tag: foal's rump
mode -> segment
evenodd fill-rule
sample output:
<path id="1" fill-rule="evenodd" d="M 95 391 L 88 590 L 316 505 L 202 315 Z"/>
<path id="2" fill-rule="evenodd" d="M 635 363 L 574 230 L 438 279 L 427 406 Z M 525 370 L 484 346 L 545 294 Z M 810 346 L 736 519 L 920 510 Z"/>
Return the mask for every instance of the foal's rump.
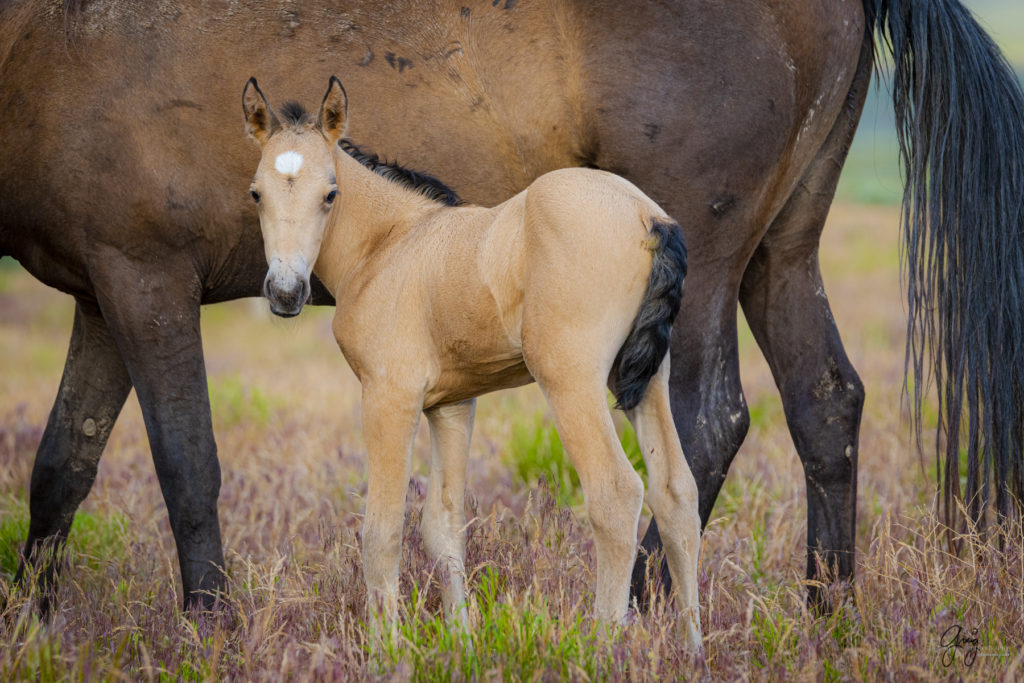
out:
<path id="1" fill-rule="evenodd" d="M 530 349 L 530 335 L 542 327 L 555 326 L 565 330 L 564 336 L 574 336 L 574 358 L 564 361 L 569 364 L 596 363 L 610 380 L 620 407 L 627 410 L 636 406 L 644 396 L 648 382 L 660 366 L 668 349 L 671 326 L 679 309 L 686 266 L 686 252 L 680 227 L 640 190 L 621 177 L 594 169 L 563 169 L 542 176 L 526 190 L 523 220 L 524 237 L 523 350 L 529 366 L 529 353 L 553 353 L 546 349 Z"/>

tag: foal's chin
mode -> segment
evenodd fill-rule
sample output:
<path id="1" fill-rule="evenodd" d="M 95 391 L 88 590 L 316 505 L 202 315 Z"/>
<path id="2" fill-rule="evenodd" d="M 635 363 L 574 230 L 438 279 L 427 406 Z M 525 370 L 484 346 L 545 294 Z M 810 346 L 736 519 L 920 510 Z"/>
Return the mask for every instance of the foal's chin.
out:
<path id="1" fill-rule="evenodd" d="M 270 309 L 273 314 L 279 317 L 286 318 L 290 318 L 298 316 L 301 312 L 303 308 L 303 304 L 289 308 L 277 305 L 272 300 L 270 303 Z"/>

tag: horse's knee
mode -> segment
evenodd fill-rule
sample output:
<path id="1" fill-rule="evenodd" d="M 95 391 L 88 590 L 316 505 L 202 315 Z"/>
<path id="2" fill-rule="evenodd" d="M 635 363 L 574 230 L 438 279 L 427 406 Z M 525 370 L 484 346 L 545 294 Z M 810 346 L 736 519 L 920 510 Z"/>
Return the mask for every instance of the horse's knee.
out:
<path id="1" fill-rule="evenodd" d="M 175 435 L 171 438 L 160 438 L 154 451 L 153 456 L 159 481 L 166 497 L 175 499 L 181 503 L 177 506 L 186 514 L 189 508 L 194 508 L 196 512 L 201 512 L 216 502 L 219 496 L 222 476 L 217 447 L 211 432 L 198 448 L 194 446 L 184 447 L 186 440 Z"/>
<path id="2" fill-rule="evenodd" d="M 706 523 L 719 492 L 725 480 L 732 461 L 746 437 L 750 424 L 750 417 L 743 394 L 738 389 L 728 395 L 719 395 L 716 400 L 704 404 L 693 422 L 693 427 L 687 430 L 679 429 L 682 445 L 699 493 L 699 507 L 702 523 Z"/>
<path id="3" fill-rule="evenodd" d="M 430 558 L 434 560 L 456 554 L 460 545 L 459 538 L 464 522 L 465 516 L 463 511 L 459 509 L 453 496 L 446 489 L 435 499 L 429 497 L 423 509 L 423 514 L 420 524 L 420 532 L 424 542 L 424 546 Z"/>
<path id="4" fill-rule="evenodd" d="M 809 378 L 809 385 L 796 392 L 783 392 L 787 417 L 797 450 L 803 459 L 806 475 L 809 480 L 824 485 L 846 484 L 856 475 L 856 454 L 858 433 L 865 395 L 864 386 L 855 370 L 844 358 L 842 362 L 830 358 L 826 368 Z"/>

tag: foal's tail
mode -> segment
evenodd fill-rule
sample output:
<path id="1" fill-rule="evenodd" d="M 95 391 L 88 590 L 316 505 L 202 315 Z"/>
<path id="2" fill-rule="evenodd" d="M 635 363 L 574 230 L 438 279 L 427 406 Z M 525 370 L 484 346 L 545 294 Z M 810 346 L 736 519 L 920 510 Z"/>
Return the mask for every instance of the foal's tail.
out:
<path id="1" fill-rule="evenodd" d="M 651 377 L 656 373 L 668 349 L 671 327 L 679 311 L 684 277 L 686 273 L 686 249 L 680 226 L 672 221 L 662 222 L 655 218 L 651 222 L 650 235 L 658 241 L 652 248 L 653 258 L 647 287 L 630 331 L 613 364 L 614 392 L 618 407 L 624 410 L 634 409 L 643 398 Z"/>

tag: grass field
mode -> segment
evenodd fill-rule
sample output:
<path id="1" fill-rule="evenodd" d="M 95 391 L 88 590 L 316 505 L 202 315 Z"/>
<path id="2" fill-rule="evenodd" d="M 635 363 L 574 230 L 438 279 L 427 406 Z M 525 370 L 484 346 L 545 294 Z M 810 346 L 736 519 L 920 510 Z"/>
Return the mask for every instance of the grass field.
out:
<path id="1" fill-rule="evenodd" d="M 366 485 L 357 385 L 330 338 L 328 310 L 311 310 L 292 323 L 271 319 L 260 302 L 244 301 L 204 308 L 203 324 L 215 425 L 224 472 L 220 506 L 231 589 L 228 612 L 215 619 L 182 615 L 174 548 L 137 407 L 132 397 L 111 438 L 94 489 L 77 516 L 52 624 L 39 624 L 23 597 L 14 594 L 0 623 L 0 679 L 102 678 L 233 679 L 292 677 L 470 678 L 687 678 L 700 671 L 679 649 L 670 608 L 639 616 L 619 633 L 608 634 L 590 619 L 594 561 L 579 495 L 561 457 L 540 393 L 532 387 L 481 398 L 470 471 L 468 567 L 475 629 L 459 638 L 439 622 L 439 598 L 416 526 L 424 495 L 427 440 L 421 430 L 410 497 L 402 578 L 406 612 L 399 641 L 384 653 L 369 656 L 362 619 L 363 594 L 357 533 Z M 896 252 L 896 210 L 891 208 L 837 205 L 825 233 L 823 268 L 838 324 L 868 390 L 862 431 L 859 480 L 856 602 L 823 619 L 804 608 L 805 497 L 803 479 L 771 378 L 748 332 L 741 335 L 742 368 L 753 424 L 705 532 L 700 585 L 707 665 L 716 678 L 925 678 L 954 676 L 987 680 L 1019 670 L 1024 639 L 1024 548 L 1017 528 L 1003 553 L 973 537 L 961 557 L 948 555 L 933 518 L 934 466 L 913 453 L 901 397 L 903 322 Z M 59 380 L 71 318 L 71 302 L 8 265 L 0 273 L 0 517 L 0 591 L 6 592 L 27 521 L 27 488 L 34 452 Z M 978 630 L 978 656 L 968 668 L 962 649 L 950 667 L 942 664 L 941 635 L 954 625 Z M 538 478 L 561 483 L 554 495 Z"/>

